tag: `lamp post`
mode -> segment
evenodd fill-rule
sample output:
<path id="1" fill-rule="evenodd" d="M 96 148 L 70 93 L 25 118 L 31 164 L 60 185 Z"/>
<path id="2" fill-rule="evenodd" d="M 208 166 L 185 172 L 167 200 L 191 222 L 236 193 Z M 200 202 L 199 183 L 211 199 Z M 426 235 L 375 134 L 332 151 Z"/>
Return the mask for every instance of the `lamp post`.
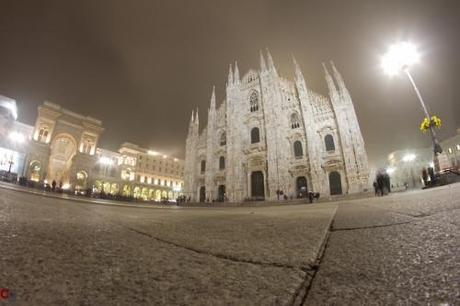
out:
<path id="1" fill-rule="evenodd" d="M 402 42 L 397 44 L 392 45 L 382 59 L 382 67 L 387 74 L 391 76 L 396 74 L 401 71 L 407 76 L 414 89 L 424 112 L 425 117 L 431 122 L 431 117 L 424 102 L 419 90 L 414 81 L 409 71 L 409 67 L 419 61 L 420 56 L 415 46 L 408 42 Z M 437 138 L 434 128 L 431 123 L 429 127 L 432 142 L 433 144 L 433 160 L 434 168 L 436 173 L 440 172 L 440 166 L 438 157 L 438 153 L 442 153 L 442 149 Z"/>

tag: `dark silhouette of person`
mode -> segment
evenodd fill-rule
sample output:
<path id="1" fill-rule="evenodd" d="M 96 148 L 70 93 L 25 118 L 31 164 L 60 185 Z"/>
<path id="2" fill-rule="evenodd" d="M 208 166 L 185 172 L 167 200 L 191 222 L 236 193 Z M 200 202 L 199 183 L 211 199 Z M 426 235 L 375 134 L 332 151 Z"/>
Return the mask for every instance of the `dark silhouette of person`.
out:
<path id="1" fill-rule="evenodd" d="M 52 184 L 52 191 L 54 192 L 56 190 L 56 186 L 57 184 L 55 180 L 53 180 L 51 186 Z"/>
<path id="2" fill-rule="evenodd" d="M 385 185 L 383 176 L 380 174 L 378 174 L 377 177 L 377 183 L 379 192 L 382 197 L 384 194 L 383 188 L 384 186 Z"/>

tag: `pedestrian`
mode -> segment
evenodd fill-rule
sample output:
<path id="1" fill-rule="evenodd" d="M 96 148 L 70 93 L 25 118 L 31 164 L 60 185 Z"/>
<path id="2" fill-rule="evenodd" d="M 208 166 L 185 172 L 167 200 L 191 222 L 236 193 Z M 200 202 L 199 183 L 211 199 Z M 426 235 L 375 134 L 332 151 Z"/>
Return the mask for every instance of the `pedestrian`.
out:
<path id="1" fill-rule="evenodd" d="M 310 191 L 308 194 L 310 204 L 311 203 L 313 203 L 314 195 L 314 193 Z"/>
<path id="2" fill-rule="evenodd" d="M 52 191 L 55 192 L 56 188 L 56 184 L 57 184 L 55 180 L 53 180 L 52 183 Z"/>
<path id="3" fill-rule="evenodd" d="M 383 176 L 379 173 L 377 176 L 377 183 L 379 192 L 382 197 L 384 194 L 383 187 L 384 189 L 384 180 Z"/>
<path id="4" fill-rule="evenodd" d="M 375 196 L 378 196 L 378 190 L 379 192 L 378 188 L 378 185 L 376 179 L 373 183 L 374 191 L 375 189 Z"/>

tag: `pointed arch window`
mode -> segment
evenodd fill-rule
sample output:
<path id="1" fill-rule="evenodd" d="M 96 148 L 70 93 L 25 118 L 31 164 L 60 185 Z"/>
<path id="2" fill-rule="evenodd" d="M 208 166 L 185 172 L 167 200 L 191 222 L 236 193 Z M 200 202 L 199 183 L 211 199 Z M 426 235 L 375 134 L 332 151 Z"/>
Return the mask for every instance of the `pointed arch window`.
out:
<path id="1" fill-rule="evenodd" d="M 335 147 L 334 140 L 332 135 L 329 134 L 325 136 L 324 141 L 325 143 L 326 151 L 335 151 Z"/>
<path id="2" fill-rule="evenodd" d="M 204 173 L 206 170 L 206 162 L 207 161 L 203 160 L 202 159 L 200 167 L 201 171 L 201 173 Z"/>
<path id="3" fill-rule="evenodd" d="M 225 157 L 223 156 L 222 155 L 219 159 L 219 169 L 221 170 L 225 169 Z"/>
<path id="4" fill-rule="evenodd" d="M 257 92 L 253 91 L 250 96 L 250 112 L 255 112 L 259 110 L 259 100 Z"/>
<path id="5" fill-rule="evenodd" d="M 297 113 L 293 113 L 291 116 L 291 128 L 294 129 L 299 128 L 300 126 L 300 122 L 299 115 Z"/>
<path id="6" fill-rule="evenodd" d="M 222 146 L 226 145 L 226 132 L 222 132 L 221 136 L 220 137 L 220 145 Z"/>
<path id="7" fill-rule="evenodd" d="M 294 149 L 294 154 L 295 158 L 302 158 L 303 154 L 303 149 L 301 141 L 297 140 L 298 141 L 295 141 L 293 145 Z"/>
<path id="8" fill-rule="evenodd" d="M 253 129 L 252 127 L 251 134 L 251 144 L 258 143 L 260 142 L 260 137 L 259 128 L 255 127 Z"/>

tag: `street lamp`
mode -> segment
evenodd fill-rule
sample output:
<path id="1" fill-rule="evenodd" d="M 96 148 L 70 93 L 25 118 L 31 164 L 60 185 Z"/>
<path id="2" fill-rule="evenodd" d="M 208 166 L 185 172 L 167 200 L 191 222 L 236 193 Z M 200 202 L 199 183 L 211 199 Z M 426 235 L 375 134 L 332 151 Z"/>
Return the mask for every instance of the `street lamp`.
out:
<path id="1" fill-rule="evenodd" d="M 410 66 L 417 63 L 420 59 L 420 56 L 415 46 L 409 42 L 402 42 L 397 44 L 392 45 L 387 52 L 382 58 L 382 62 L 381 62 L 383 70 L 390 76 L 395 75 L 401 71 L 405 73 L 412 85 L 422 107 L 426 118 L 431 122 L 431 117 L 427 109 L 419 91 L 409 71 Z M 434 168 L 436 173 L 440 172 L 440 167 L 438 158 L 438 154 L 442 153 L 442 149 L 437 139 L 434 127 L 430 124 L 429 128 L 433 145 L 433 149 L 434 155 L 433 160 Z"/>
<path id="2" fill-rule="evenodd" d="M 403 156 L 402 161 L 406 162 L 410 162 L 414 160 L 415 160 L 416 156 L 415 154 L 409 153 L 410 154 L 405 154 L 407 155 Z"/>
<path id="3" fill-rule="evenodd" d="M 386 172 L 388 175 L 392 175 L 396 170 L 396 168 L 394 167 L 388 167 L 386 168 Z"/>

